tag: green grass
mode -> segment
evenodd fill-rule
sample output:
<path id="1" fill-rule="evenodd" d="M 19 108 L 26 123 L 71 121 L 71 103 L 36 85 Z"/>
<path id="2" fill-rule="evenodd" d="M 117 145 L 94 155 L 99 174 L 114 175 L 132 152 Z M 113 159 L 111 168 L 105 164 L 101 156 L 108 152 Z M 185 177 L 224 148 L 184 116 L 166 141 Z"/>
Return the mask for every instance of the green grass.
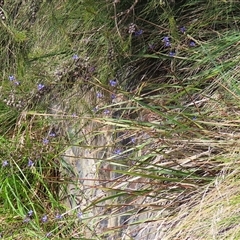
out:
<path id="1" fill-rule="evenodd" d="M 0 47 L 1 51 L 0 64 L 1 73 L 0 84 L 0 233 L 4 239 L 185 239 L 238 239 L 240 234 L 238 224 L 238 205 L 239 109 L 239 46 L 240 38 L 238 21 L 240 4 L 236 1 L 201 1 L 189 0 L 176 3 L 152 0 L 147 3 L 140 1 L 71 1 L 26 1 L 21 4 L 10 0 L 3 5 L 6 20 L 1 20 Z M 164 37 L 169 37 L 170 47 L 165 46 Z M 112 79 L 117 79 L 116 87 L 109 84 Z M 76 172 L 75 159 L 78 168 L 83 171 Z M 179 31 L 185 25 L 186 32 Z M 14 76 L 14 80 L 9 80 L 9 76 Z M 47 216 L 47 221 L 43 221 L 43 216 Z M 44 84 L 40 91 L 39 84 Z"/>

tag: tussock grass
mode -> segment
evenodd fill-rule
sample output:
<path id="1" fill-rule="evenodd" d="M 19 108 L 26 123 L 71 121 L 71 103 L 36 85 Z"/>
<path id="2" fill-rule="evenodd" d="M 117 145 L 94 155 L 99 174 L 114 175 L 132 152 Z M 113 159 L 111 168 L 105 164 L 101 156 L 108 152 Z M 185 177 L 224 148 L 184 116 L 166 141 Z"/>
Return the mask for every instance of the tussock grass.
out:
<path id="1" fill-rule="evenodd" d="M 1 162 L 0 187 L 0 232 L 5 239 L 69 239 L 189 239 L 237 239 L 239 234 L 237 221 L 238 193 L 237 167 L 239 150 L 239 40 L 239 3 L 232 1 L 181 1 L 177 3 L 151 0 L 147 4 L 142 1 L 86 1 L 27 1 L 20 3 L 8 1 L 2 6 L 6 19 L 1 21 L 0 46 L 2 54 L 0 58 L 2 76 L 0 99 L 0 158 Z M 80 165 L 86 162 L 94 169 L 95 173 L 76 172 L 75 161 Z M 66 205 L 66 198 L 73 205 L 71 209 Z M 68 158 L 74 159 L 72 165 L 68 163 Z"/>

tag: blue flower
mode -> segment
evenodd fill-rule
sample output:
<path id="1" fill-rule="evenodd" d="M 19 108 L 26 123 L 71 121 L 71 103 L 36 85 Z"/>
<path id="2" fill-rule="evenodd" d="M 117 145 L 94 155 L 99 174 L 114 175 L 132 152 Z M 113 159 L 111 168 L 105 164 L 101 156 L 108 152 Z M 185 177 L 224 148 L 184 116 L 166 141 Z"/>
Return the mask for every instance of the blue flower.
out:
<path id="1" fill-rule="evenodd" d="M 184 26 L 180 27 L 180 31 L 181 33 L 185 33 L 186 32 L 186 28 L 187 27 Z"/>
<path id="2" fill-rule="evenodd" d="M 136 142 L 136 138 L 135 137 L 131 137 L 131 143 L 135 143 Z"/>
<path id="3" fill-rule="evenodd" d="M 49 132 L 49 137 L 56 137 L 56 133 L 52 132 L 50 134 Z"/>
<path id="4" fill-rule="evenodd" d="M 169 42 L 165 42 L 164 45 L 166 47 L 170 47 L 171 45 L 171 43 Z"/>
<path id="5" fill-rule="evenodd" d="M 97 98 L 102 98 L 103 96 L 103 94 L 99 92 L 97 92 Z"/>
<path id="6" fill-rule="evenodd" d="M 5 159 L 2 163 L 2 167 L 5 167 L 9 165 L 9 162 L 6 160 Z"/>
<path id="7" fill-rule="evenodd" d="M 43 138 L 43 144 L 45 144 L 45 145 L 49 143 L 49 140 L 45 138 L 44 140 Z"/>
<path id="8" fill-rule="evenodd" d="M 168 36 L 167 36 L 163 38 L 164 46 L 166 47 L 170 47 L 171 45 L 170 40 Z"/>
<path id="9" fill-rule="evenodd" d="M 31 221 L 30 217 L 25 217 L 23 221 L 25 223 L 27 223 Z"/>
<path id="10" fill-rule="evenodd" d="M 115 79 L 113 79 L 109 81 L 110 86 L 115 87 L 116 87 L 117 83 L 117 80 Z"/>
<path id="11" fill-rule="evenodd" d="M 55 219 L 59 220 L 63 218 L 62 214 L 57 213 L 55 217 Z"/>
<path id="12" fill-rule="evenodd" d="M 99 111 L 98 110 L 98 106 L 97 106 L 95 107 L 94 107 L 92 111 L 95 112 Z"/>
<path id="13" fill-rule="evenodd" d="M 163 38 L 163 41 L 166 42 L 170 42 L 170 40 L 168 36 L 167 36 Z"/>
<path id="14" fill-rule="evenodd" d="M 116 149 L 114 152 L 114 154 L 120 155 L 122 151 L 120 149 Z"/>
<path id="15" fill-rule="evenodd" d="M 40 85 L 39 83 L 37 87 L 40 92 L 45 86 L 46 85 L 44 85 L 40 83 Z"/>
<path id="16" fill-rule="evenodd" d="M 135 31 L 134 35 L 137 36 L 139 36 L 143 34 L 143 30 L 139 29 L 141 30 Z"/>
<path id="17" fill-rule="evenodd" d="M 79 58 L 80 57 L 76 54 L 75 53 L 72 57 L 73 60 L 78 60 Z"/>
<path id="18" fill-rule="evenodd" d="M 105 109 L 103 113 L 107 115 L 108 113 L 109 115 L 110 111 L 109 109 Z"/>
<path id="19" fill-rule="evenodd" d="M 176 55 L 176 52 L 174 51 L 170 51 L 169 54 L 170 57 L 172 57 Z"/>
<path id="20" fill-rule="evenodd" d="M 33 216 L 33 210 L 29 210 L 27 215 L 30 217 Z"/>
<path id="21" fill-rule="evenodd" d="M 10 81 L 14 81 L 15 79 L 16 78 L 12 75 L 10 75 L 9 78 Z"/>
<path id="22" fill-rule="evenodd" d="M 28 166 L 29 167 L 33 167 L 34 163 L 30 158 L 28 161 L 27 167 Z"/>
<path id="23" fill-rule="evenodd" d="M 48 219 L 47 215 L 44 215 L 41 220 L 43 221 L 41 222 L 47 222 L 48 220 Z"/>
<path id="24" fill-rule="evenodd" d="M 190 48 L 191 47 L 195 47 L 196 45 L 196 43 L 195 42 L 191 40 L 189 43 Z"/>
<path id="25" fill-rule="evenodd" d="M 82 212 L 78 212 L 77 215 L 78 219 L 82 219 L 83 215 L 83 213 Z"/>
<path id="26" fill-rule="evenodd" d="M 14 81 L 14 84 L 18 86 L 19 84 L 20 86 L 20 82 L 18 81 Z"/>
<path id="27" fill-rule="evenodd" d="M 51 236 L 53 234 L 50 232 L 49 231 L 46 235 L 47 238 Z"/>

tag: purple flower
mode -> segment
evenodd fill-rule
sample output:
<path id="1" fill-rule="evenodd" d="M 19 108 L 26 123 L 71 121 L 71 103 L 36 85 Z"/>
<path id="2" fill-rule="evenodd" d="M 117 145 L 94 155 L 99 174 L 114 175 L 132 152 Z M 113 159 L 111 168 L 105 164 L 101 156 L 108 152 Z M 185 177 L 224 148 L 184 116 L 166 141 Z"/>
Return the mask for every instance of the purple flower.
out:
<path id="1" fill-rule="evenodd" d="M 163 41 L 166 42 L 170 42 L 170 40 L 168 36 L 167 36 L 163 38 Z"/>
<path id="2" fill-rule="evenodd" d="M 23 221 L 23 223 L 27 223 L 31 221 L 30 217 L 25 217 Z"/>
<path id="3" fill-rule="evenodd" d="M 116 98 L 116 94 L 111 94 L 111 99 L 115 99 Z"/>
<path id="4" fill-rule="evenodd" d="M 120 155 L 122 151 L 120 149 L 116 149 L 114 152 L 114 154 Z"/>
<path id="5" fill-rule="evenodd" d="M 46 235 L 47 238 L 51 236 L 53 234 L 50 232 L 49 231 Z"/>
<path id="6" fill-rule="evenodd" d="M 171 45 L 170 40 L 168 36 L 167 36 L 163 38 L 164 46 L 166 47 L 170 47 Z"/>
<path id="7" fill-rule="evenodd" d="M 195 42 L 191 40 L 189 43 L 190 48 L 191 47 L 195 47 L 196 45 L 196 43 Z"/>
<path id="8" fill-rule="evenodd" d="M 105 109 L 103 113 L 107 115 L 108 113 L 109 115 L 110 111 L 109 109 Z"/>
<path id="9" fill-rule="evenodd" d="M 172 57 L 176 55 L 176 52 L 174 51 L 170 51 L 169 54 L 170 57 Z"/>
<path id="10" fill-rule="evenodd" d="M 136 142 L 136 138 L 135 137 L 131 137 L 131 143 L 135 143 Z"/>
<path id="11" fill-rule="evenodd" d="M 98 110 L 98 106 L 97 106 L 95 107 L 94 107 L 92 111 L 95 112 L 99 111 Z"/>
<path id="12" fill-rule="evenodd" d="M 45 145 L 49 143 L 49 140 L 45 138 L 44 140 L 43 138 L 43 144 L 45 144 Z"/>
<path id="13" fill-rule="evenodd" d="M 80 57 L 76 54 L 75 53 L 72 57 L 73 60 L 78 60 L 79 58 Z"/>
<path id="14" fill-rule="evenodd" d="M 38 91 L 40 91 L 46 86 L 40 83 L 39 85 L 38 83 L 37 89 L 38 87 Z"/>
<path id="15" fill-rule="evenodd" d="M 139 36 L 143 34 L 143 30 L 137 30 L 139 31 L 135 31 L 134 35 L 137 36 Z"/>
<path id="16" fill-rule="evenodd" d="M 14 81 L 14 84 L 18 86 L 19 84 L 20 86 L 20 82 L 18 81 Z"/>
<path id="17" fill-rule="evenodd" d="M 116 87 L 117 83 L 117 80 L 115 79 L 113 79 L 109 81 L 110 86 L 115 87 Z"/>
<path id="18" fill-rule="evenodd" d="M 59 220 L 63 218 L 62 214 L 57 213 L 55 217 L 55 219 Z"/>
<path id="19" fill-rule="evenodd" d="M 56 137 L 56 133 L 52 132 L 50 134 L 49 132 L 49 137 Z"/>
<path id="20" fill-rule="evenodd" d="M 99 92 L 97 92 L 97 98 L 102 98 L 103 96 L 103 94 Z"/>
<path id="21" fill-rule="evenodd" d="M 78 219 L 82 219 L 83 215 L 82 212 L 78 212 L 77 215 Z"/>
<path id="22" fill-rule="evenodd" d="M 28 159 L 28 163 L 27 166 L 29 167 L 33 167 L 34 163 L 31 159 Z"/>
<path id="23" fill-rule="evenodd" d="M 15 79 L 16 78 L 12 75 L 10 75 L 9 78 L 10 81 L 14 81 Z"/>
<path id="24" fill-rule="evenodd" d="M 169 42 L 165 42 L 164 45 L 166 47 L 170 47 L 171 45 L 171 43 Z"/>
<path id="25" fill-rule="evenodd" d="M 180 27 L 180 31 L 181 33 L 185 33 L 186 32 L 186 28 L 187 27 L 184 26 Z"/>
<path id="26" fill-rule="evenodd" d="M 48 220 L 48 219 L 47 215 L 44 215 L 41 220 L 43 221 L 41 222 L 47 222 Z"/>
<path id="27" fill-rule="evenodd" d="M 9 165 L 9 162 L 6 160 L 5 159 L 2 163 L 2 167 L 5 167 Z"/>
<path id="28" fill-rule="evenodd" d="M 33 215 L 33 210 L 29 210 L 27 215 L 29 216 L 27 217 L 32 217 Z"/>

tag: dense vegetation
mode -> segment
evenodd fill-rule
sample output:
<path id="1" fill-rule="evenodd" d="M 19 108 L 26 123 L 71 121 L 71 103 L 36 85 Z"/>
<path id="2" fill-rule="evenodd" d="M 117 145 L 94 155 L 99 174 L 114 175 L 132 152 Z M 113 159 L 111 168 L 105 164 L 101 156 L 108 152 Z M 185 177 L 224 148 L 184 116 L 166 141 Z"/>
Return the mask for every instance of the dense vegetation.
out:
<path id="1" fill-rule="evenodd" d="M 188 239 L 239 239 L 239 170 L 240 104 L 239 72 L 240 52 L 240 2 L 231 0 L 187 0 L 183 1 L 135 0 L 52 0 L 38 1 L 6 0 L 0 2 L 0 47 L 1 51 L 0 62 L 0 183 L 0 236 L 5 239 Z M 72 145 L 80 145 L 88 150 L 107 152 L 94 161 L 119 178 L 114 185 L 111 179 L 105 179 L 106 185 L 88 187 L 92 189 L 100 188 L 108 194 L 96 199 L 89 204 L 71 209 L 65 205 L 62 196 L 69 183 L 77 185 L 77 177 L 62 176 L 63 156 Z M 101 229 L 97 227 L 109 214 L 127 218 L 142 213 L 151 213 L 153 217 L 141 218 L 134 222 L 129 220 L 119 225 Z M 138 225 L 145 231 L 145 235 L 129 234 L 123 238 L 124 229 Z M 85 139 L 96 139 L 105 134 L 111 137 L 111 143 L 86 144 Z M 100 203 L 106 208 L 101 214 L 89 215 Z M 122 188 L 125 183 L 136 183 L 137 189 Z M 149 223 L 157 227 L 150 229 L 153 235 L 149 235 Z M 84 133 L 80 140 L 79 132 Z M 144 196 L 144 203 L 139 202 Z"/>

